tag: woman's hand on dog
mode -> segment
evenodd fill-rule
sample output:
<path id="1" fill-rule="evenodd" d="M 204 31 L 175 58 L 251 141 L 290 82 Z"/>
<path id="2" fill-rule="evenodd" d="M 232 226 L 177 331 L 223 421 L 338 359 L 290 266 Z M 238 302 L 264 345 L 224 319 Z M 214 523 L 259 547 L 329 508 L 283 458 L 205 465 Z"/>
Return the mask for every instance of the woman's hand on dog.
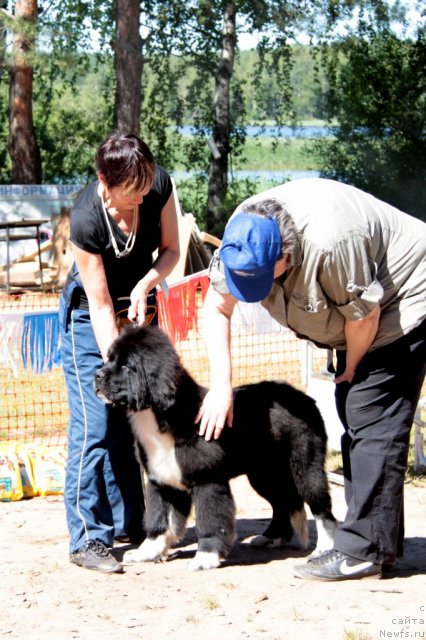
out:
<path id="1" fill-rule="evenodd" d="M 227 385 L 219 387 L 212 387 L 205 397 L 195 421 L 196 423 L 200 422 L 199 431 L 199 435 L 204 437 L 208 442 L 212 437 L 217 440 L 220 436 L 225 424 L 231 428 L 233 417 L 233 393 L 232 386 Z"/>
<path id="2" fill-rule="evenodd" d="M 130 295 L 130 305 L 128 311 L 128 318 L 132 323 L 140 325 L 144 323 L 147 305 L 147 298 L 148 292 L 141 279 L 132 291 Z"/>

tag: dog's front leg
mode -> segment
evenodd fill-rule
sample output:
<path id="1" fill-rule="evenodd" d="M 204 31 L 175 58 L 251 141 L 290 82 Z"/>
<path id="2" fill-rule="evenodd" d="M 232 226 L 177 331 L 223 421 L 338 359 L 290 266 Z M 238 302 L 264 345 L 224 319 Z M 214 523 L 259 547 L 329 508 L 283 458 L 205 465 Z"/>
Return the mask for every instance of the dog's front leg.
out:
<path id="1" fill-rule="evenodd" d="M 200 570 L 219 567 L 221 558 L 227 557 L 233 547 L 235 540 L 235 506 L 229 484 L 215 484 L 211 483 L 198 486 L 193 489 L 192 494 L 195 507 L 198 548 L 195 556 L 189 564 L 190 570 Z"/>
<path id="2" fill-rule="evenodd" d="M 159 561 L 167 559 L 168 549 L 184 535 L 186 528 L 186 523 L 191 507 L 191 497 L 189 493 L 158 484 L 149 479 L 146 486 L 145 501 L 146 501 L 145 522 L 146 538 L 138 549 L 125 552 L 123 559 L 123 563 L 135 563 L 145 561 Z"/>

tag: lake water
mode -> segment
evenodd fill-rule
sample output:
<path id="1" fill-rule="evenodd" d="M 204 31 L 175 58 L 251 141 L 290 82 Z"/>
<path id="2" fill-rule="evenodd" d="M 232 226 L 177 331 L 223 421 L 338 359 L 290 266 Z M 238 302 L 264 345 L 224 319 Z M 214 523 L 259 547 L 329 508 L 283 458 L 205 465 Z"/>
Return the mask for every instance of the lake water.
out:
<path id="1" fill-rule="evenodd" d="M 328 137 L 332 134 L 330 127 L 313 125 L 293 127 L 285 126 L 280 129 L 276 126 L 265 126 L 263 127 L 250 125 L 246 127 L 246 133 L 247 137 L 273 137 L 279 135 L 283 138 L 321 138 Z M 319 177 L 319 171 L 275 170 L 238 170 L 229 174 L 229 178 L 243 179 L 264 180 L 272 181 L 280 183 L 290 180 L 304 178 Z M 177 181 L 193 177 L 195 172 L 189 171 L 176 171 L 171 173 Z M 183 135 L 193 135 L 193 128 L 189 125 L 183 125 L 177 129 Z"/>
<path id="2" fill-rule="evenodd" d="M 315 125 L 293 127 L 285 126 L 279 128 L 276 126 L 265 126 L 263 127 L 251 125 L 246 127 L 246 135 L 249 137 L 259 136 L 257 137 L 272 137 L 279 136 L 285 138 L 317 138 L 328 137 L 332 135 L 330 127 L 324 126 L 313 126 Z M 193 128 L 189 125 L 185 125 L 178 127 L 178 131 L 183 135 L 191 135 L 194 133 Z"/>
<path id="3" fill-rule="evenodd" d="M 304 178 L 308 178 L 319 177 L 319 171 L 278 170 L 238 170 L 229 174 L 229 180 L 233 177 L 237 179 L 267 180 L 282 183 L 286 181 Z M 175 171 L 170 173 L 176 181 L 187 179 L 194 177 L 195 172 L 191 171 Z"/>

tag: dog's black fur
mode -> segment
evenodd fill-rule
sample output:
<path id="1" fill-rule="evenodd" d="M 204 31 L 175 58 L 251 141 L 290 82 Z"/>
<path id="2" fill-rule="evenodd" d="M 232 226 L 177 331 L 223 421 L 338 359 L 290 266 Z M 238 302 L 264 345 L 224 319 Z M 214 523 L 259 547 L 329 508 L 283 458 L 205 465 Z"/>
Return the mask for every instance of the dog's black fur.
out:
<path id="1" fill-rule="evenodd" d="M 225 429 L 218 440 L 208 442 L 199 435 L 195 419 L 207 390 L 198 385 L 183 366 L 175 349 L 164 332 L 156 327 L 145 326 L 138 328 L 129 327 L 118 337 L 109 350 L 108 362 L 98 372 L 95 383 L 98 395 L 128 411 L 140 451 L 140 457 L 147 474 L 145 527 L 147 538 L 138 550 L 126 553 L 128 561 L 157 560 L 164 556 L 171 545 L 183 536 L 191 505 L 195 504 L 198 551 L 192 568 L 200 569 L 218 566 L 220 559 L 230 554 L 235 538 L 235 507 L 229 484 L 231 478 L 245 473 L 253 488 L 271 504 L 273 513 L 269 526 L 259 539 L 262 545 L 290 539 L 295 527 L 303 543 L 308 542 L 304 501 L 308 504 L 313 514 L 331 536 L 334 532 L 335 523 L 324 465 L 326 450 L 326 433 L 323 420 L 313 399 L 284 382 L 269 381 L 241 386 L 235 389 L 233 426 Z"/>

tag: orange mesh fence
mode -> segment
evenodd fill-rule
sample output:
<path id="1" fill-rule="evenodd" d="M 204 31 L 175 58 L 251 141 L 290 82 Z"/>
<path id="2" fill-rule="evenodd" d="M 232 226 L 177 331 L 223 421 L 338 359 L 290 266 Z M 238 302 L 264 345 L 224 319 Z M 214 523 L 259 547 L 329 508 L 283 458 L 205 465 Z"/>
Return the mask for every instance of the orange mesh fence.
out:
<path id="1" fill-rule="evenodd" d="M 48 445 L 63 444 L 66 439 L 68 416 L 67 394 L 58 349 L 58 318 L 59 294 L 33 294 L 0 296 L 0 441 L 15 441 Z M 233 316 L 232 343 L 233 377 L 235 385 L 267 379 L 282 379 L 303 388 L 305 369 L 303 343 L 290 332 L 273 321 L 261 306 L 239 304 Z M 158 295 L 160 326 L 170 335 L 186 367 L 200 384 L 209 385 L 208 359 L 203 337 L 202 305 L 208 286 L 208 279 L 205 271 L 189 277 L 170 287 L 168 295 L 162 291 Z M 318 371 L 325 367 L 326 352 L 314 349 L 313 368 Z"/>
<path id="2" fill-rule="evenodd" d="M 36 345 L 32 344 L 25 318 L 30 318 L 47 325 L 57 322 L 58 294 L 31 293 L 33 294 L 0 295 L 0 441 L 13 441 L 39 443 L 53 445 L 65 442 L 68 416 L 67 399 L 62 369 L 54 365 L 52 358 L 56 351 L 55 361 L 58 365 L 58 341 L 54 344 L 45 339 L 41 352 Z M 28 360 L 27 356 L 32 347 L 32 357 Z"/>
<path id="3" fill-rule="evenodd" d="M 9 295 L 3 294 L 0 295 L 0 313 L 8 312 L 25 313 L 23 312 L 40 311 L 46 309 L 57 310 L 58 306 L 59 294 L 55 293 L 23 293 Z"/>
<path id="4" fill-rule="evenodd" d="M 0 502 L 42 495 L 60 494 L 64 492 L 67 430 L 69 417 L 65 380 L 60 364 L 59 326 L 58 310 L 60 294 L 27 294 L 23 295 L 0 296 Z M 327 352 L 310 346 L 274 321 L 260 304 L 240 304 L 236 307 L 232 320 L 232 357 L 234 386 L 266 379 L 283 379 L 313 394 L 323 412 L 336 449 L 340 447 L 341 425 L 334 414 L 333 385 L 322 386 L 325 378 L 316 374 L 326 372 Z M 172 286 L 167 294 L 161 290 L 158 296 L 158 310 L 159 324 L 170 336 L 181 356 L 183 363 L 199 383 L 207 386 L 209 382 L 209 366 L 203 334 L 203 301 L 209 285 L 206 272 L 200 272 Z M 423 440 L 420 429 L 424 424 L 420 415 L 415 434 L 415 457 L 424 465 Z"/>

